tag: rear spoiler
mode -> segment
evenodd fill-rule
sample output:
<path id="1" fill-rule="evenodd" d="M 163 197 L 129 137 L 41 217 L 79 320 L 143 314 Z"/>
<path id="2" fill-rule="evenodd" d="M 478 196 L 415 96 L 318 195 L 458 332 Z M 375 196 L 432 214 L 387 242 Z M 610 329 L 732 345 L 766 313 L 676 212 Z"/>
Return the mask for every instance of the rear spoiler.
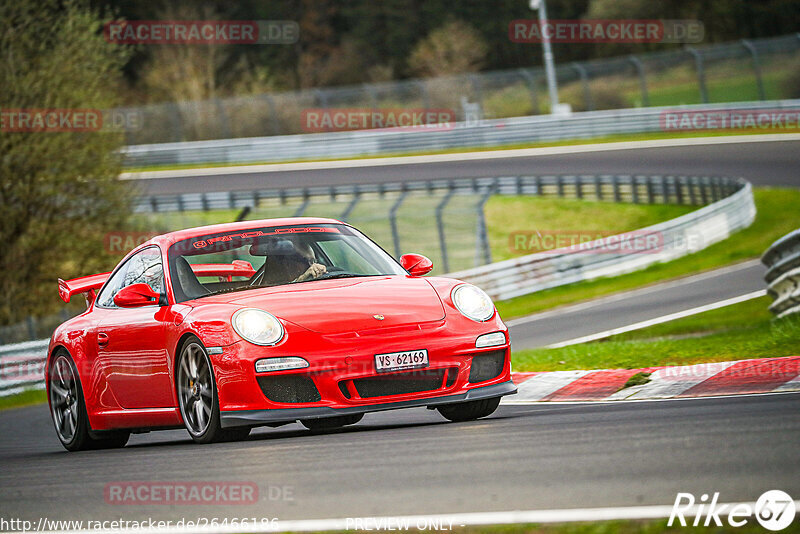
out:
<path id="1" fill-rule="evenodd" d="M 64 302 L 69 303 L 72 296 L 79 293 L 86 293 L 87 304 L 93 302 L 96 296 L 95 292 L 103 285 L 111 273 L 107 272 L 83 277 L 65 281 L 62 279 L 58 278 L 59 295 Z"/>
<path id="2" fill-rule="evenodd" d="M 242 260 L 234 260 L 229 264 L 195 264 L 191 266 L 194 273 L 197 277 L 208 276 L 217 276 L 226 278 L 228 282 L 232 281 L 232 277 L 237 276 L 241 276 L 252 277 L 256 271 L 249 262 Z"/>
<path id="3" fill-rule="evenodd" d="M 91 304 L 96 296 L 96 291 L 100 289 L 111 273 L 107 272 L 69 280 L 58 279 L 59 295 L 64 302 L 69 303 L 72 296 L 81 293 L 86 293 L 87 304 Z M 235 260 L 229 264 L 200 264 L 192 265 L 192 269 L 196 276 L 215 276 L 224 277 L 230 282 L 234 276 L 243 276 L 250 277 L 254 275 L 256 271 L 249 262 L 241 260 Z"/>

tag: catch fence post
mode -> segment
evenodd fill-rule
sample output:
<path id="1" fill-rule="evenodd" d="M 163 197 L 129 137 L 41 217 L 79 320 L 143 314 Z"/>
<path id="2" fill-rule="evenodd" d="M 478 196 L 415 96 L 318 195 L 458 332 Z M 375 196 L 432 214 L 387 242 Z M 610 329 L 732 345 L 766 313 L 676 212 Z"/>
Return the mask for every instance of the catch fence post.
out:
<path id="1" fill-rule="evenodd" d="M 698 80 L 699 89 L 702 103 L 708 103 L 708 94 L 705 81 L 705 74 L 704 63 L 702 55 L 696 48 L 686 46 L 686 51 L 694 57 Z"/>
<path id="2" fill-rule="evenodd" d="M 395 252 L 395 256 L 398 260 L 401 255 L 401 251 L 399 233 L 397 223 L 397 211 L 398 211 L 409 192 L 406 190 L 404 185 L 401 194 L 391 208 L 389 214 L 393 241 Z"/>
<path id="3" fill-rule="evenodd" d="M 443 263 L 443 268 L 445 273 L 450 272 L 449 263 L 443 219 L 443 212 L 452 197 L 454 193 L 454 188 L 452 182 L 450 182 L 448 191 L 443 198 L 438 204 L 435 211 L 436 220 L 439 237 L 440 246 Z"/>

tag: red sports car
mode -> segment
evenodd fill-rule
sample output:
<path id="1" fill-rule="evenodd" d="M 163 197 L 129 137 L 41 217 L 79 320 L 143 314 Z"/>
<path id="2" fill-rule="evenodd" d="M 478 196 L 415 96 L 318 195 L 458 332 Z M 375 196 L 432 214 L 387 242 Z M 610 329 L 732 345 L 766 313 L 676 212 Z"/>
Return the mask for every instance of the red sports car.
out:
<path id="1" fill-rule="evenodd" d="M 51 412 L 58 437 L 67 450 L 124 446 L 132 432 L 185 427 L 196 443 L 243 439 L 254 426 L 278 426 L 298 421 L 311 430 L 330 429 L 356 423 L 368 412 L 418 406 L 435 407 L 447 420 L 466 421 L 493 413 L 502 396 L 517 392 L 510 378 L 509 335 L 490 298 L 479 288 L 453 279 L 422 276 L 430 272 L 433 264 L 423 256 L 408 253 L 397 261 L 354 227 L 332 219 L 292 218 L 233 223 L 183 230 L 155 237 L 130 252 L 112 272 L 59 282 L 59 295 L 67 302 L 74 294 L 86 293 L 87 310 L 59 326 L 51 337 L 46 368 L 46 382 Z"/>

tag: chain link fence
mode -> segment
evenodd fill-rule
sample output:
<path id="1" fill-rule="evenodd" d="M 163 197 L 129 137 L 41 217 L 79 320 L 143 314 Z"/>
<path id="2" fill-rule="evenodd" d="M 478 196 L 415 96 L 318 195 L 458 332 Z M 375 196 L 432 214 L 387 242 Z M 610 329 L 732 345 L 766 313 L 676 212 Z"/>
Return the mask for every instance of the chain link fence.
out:
<path id="1" fill-rule="evenodd" d="M 126 129 L 127 145 L 285 135 L 305 133 L 302 117 L 304 110 L 348 108 L 371 109 L 449 109 L 461 121 L 515 117 L 547 113 L 549 108 L 544 70 L 540 68 L 517 69 L 454 76 L 264 94 L 190 102 L 156 104 L 121 110 L 138 114 L 140 120 Z M 780 37 L 684 48 L 670 51 L 559 65 L 556 70 L 561 101 L 570 104 L 575 112 L 640 107 L 800 98 L 800 83 L 796 80 L 800 65 L 800 37 L 799 33 Z"/>
<path id="2" fill-rule="evenodd" d="M 589 201 L 642 204 L 668 204 L 703 206 L 717 202 L 741 190 L 745 182 L 711 176 L 584 175 L 527 175 L 515 176 L 352 185 L 342 186 L 184 194 L 140 197 L 135 207 L 139 239 L 180 229 L 230 221 L 297 216 L 329 217 L 348 222 L 363 231 L 395 257 L 410 252 L 425 254 L 434 262 L 434 275 L 467 271 L 493 263 L 484 207 L 492 195 L 581 199 Z M 69 317 L 81 311 L 77 303 L 61 313 L 40 319 L 30 318 L 22 323 L 0 328 L 0 344 L 17 343 L 49 336 L 55 327 Z M 56 298 L 55 279 L 52 298 Z"/>

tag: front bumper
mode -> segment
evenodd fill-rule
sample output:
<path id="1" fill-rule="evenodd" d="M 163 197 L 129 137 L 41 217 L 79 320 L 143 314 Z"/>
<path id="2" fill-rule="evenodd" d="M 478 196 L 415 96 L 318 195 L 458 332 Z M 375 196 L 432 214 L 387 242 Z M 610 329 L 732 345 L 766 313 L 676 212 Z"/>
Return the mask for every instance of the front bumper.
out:
<path id="1" fill-rule="evenodd" d="M 290 421 L 305 417 L 312 418 L 406 407 L 458 402 L 478 398 L 473 390 L 494 391 L 486 388 L 510 381 L 510 349 L 505 326 L 496 315 L 492 320 L 479 324 L 459 316 L 449 316 L 446 320 L 356 332 L 322 335 L 287 324 L 287 337 L 275 347 L 259 347 L 243 341 L 224 347 L 220 354 L 211 354 L 218 390 L 220 412 L 225 426 Z M 429 366 L 413 371 L 411 375 L 375 372 L 375 355 L 423 348 L 429 352 Z M 310 364 L 308 368 L 262 373 L 255 371 L 255 362 L 262 357 L 303 356 Z M 495 347 L 475 348 L 477 336 L 494 331 L 506 332 L 506 343 Z M 474 360 L 487 372 L 472 374 Z M 512 393 L 501 388 L 499 393 L 489 393 L 495 396 Z M 500 352 L 504 355 L 499 363 L 496 358 Z M 246 414 L 259 414 L 253 419 Z M 491 367 L 494 360 L 500 367 Z"/>
<path id="2" fill-rule="evenodd" d="M 442 405 L 497 397 L 516 393 L 517 389 L 511 380 L 501 383 L 474 388 L 460 394 L 423 398 L 387 403 L 352 406 L 341 408 L 333 408 L 325 406 L 316 407 L 226 411 L 220 412 L 222 428 L 241 426 L 254 426 L 265 424 L 344 415 L 350 415 L 405 408 Z"/>

